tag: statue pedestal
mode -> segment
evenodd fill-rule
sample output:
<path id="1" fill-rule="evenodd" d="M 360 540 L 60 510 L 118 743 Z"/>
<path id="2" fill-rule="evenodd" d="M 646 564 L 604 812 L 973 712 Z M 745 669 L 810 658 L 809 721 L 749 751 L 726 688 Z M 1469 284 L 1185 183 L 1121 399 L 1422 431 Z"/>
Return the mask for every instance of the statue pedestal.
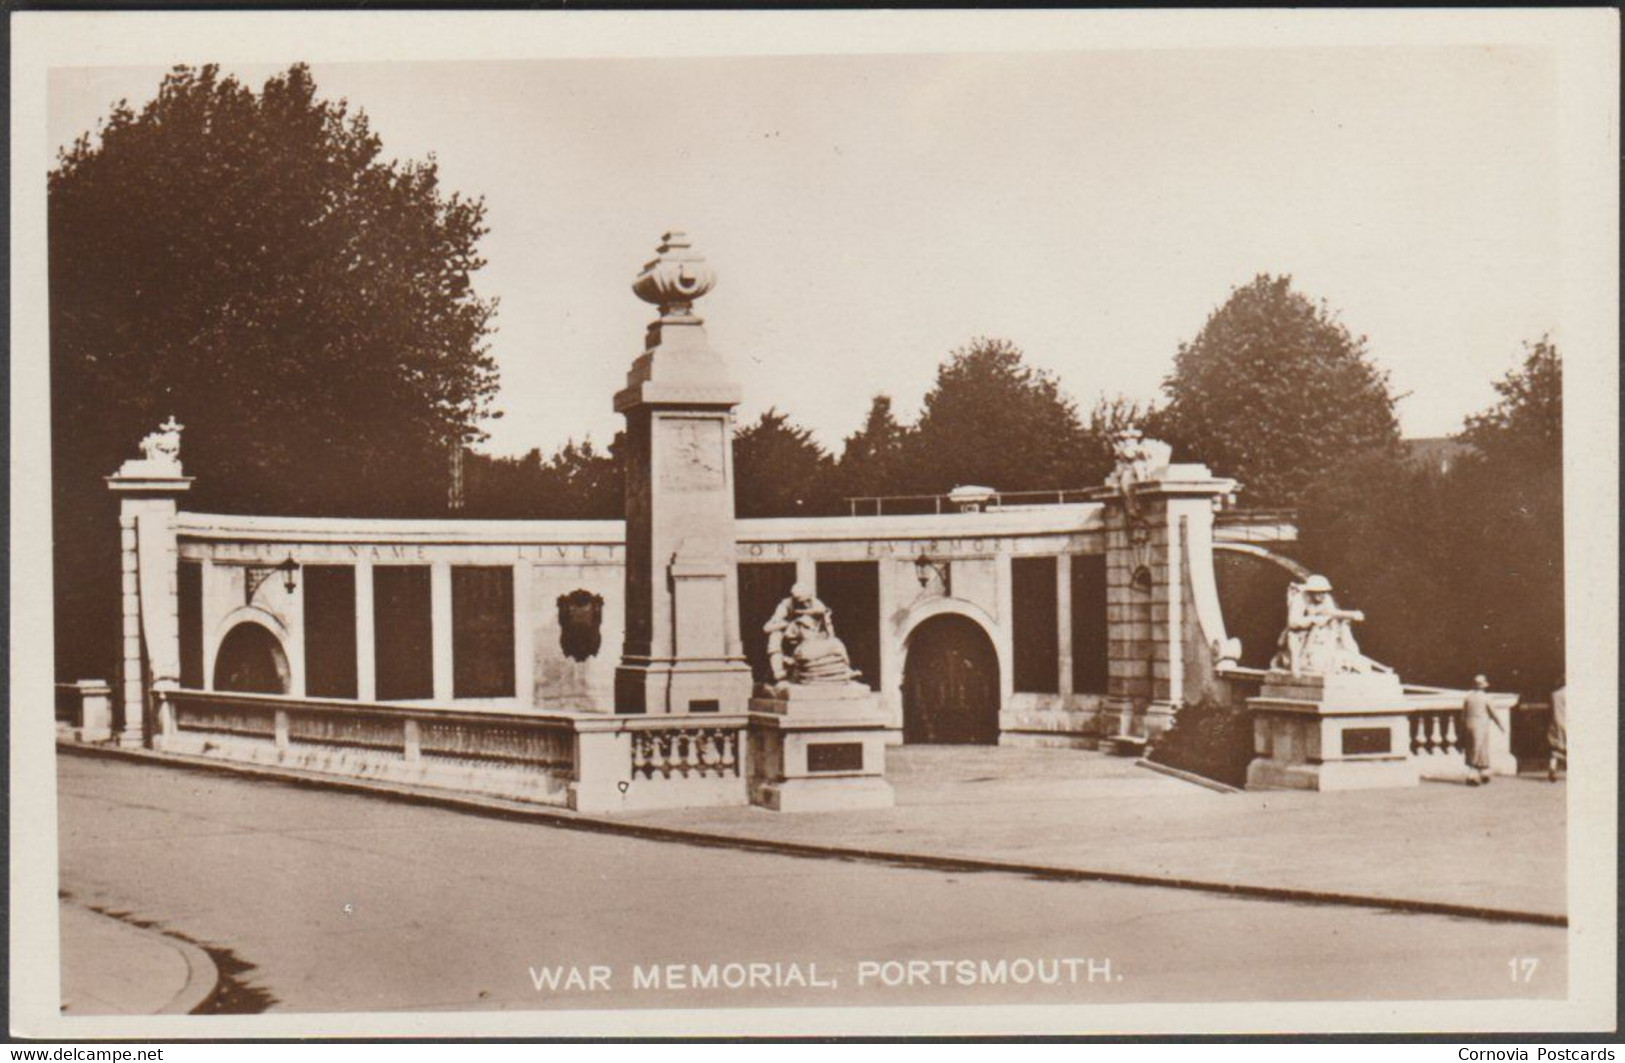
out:
<path id="1" fill-rule="evenodd" d="M 860 683 L 763 686 L 750 703 L 751 803 L 781 812 L 819 811 L 893 807 L 895 794 L 884 778 L 886 719 L 881 696 Z"/>
<path id="2" fill-rule="evenodd" d="M 1271 671 L 1257 697 L 1246 699 L 1253 719 L 1255 758 L 1248 767 L 1247 789 L 1343 790 L 1415 786 L 1419 779 L 1418 767 L 1410 752 L 1411 732 L 1407 703 L 1398 677 L 1390 673 L 1310 676 Z"/>

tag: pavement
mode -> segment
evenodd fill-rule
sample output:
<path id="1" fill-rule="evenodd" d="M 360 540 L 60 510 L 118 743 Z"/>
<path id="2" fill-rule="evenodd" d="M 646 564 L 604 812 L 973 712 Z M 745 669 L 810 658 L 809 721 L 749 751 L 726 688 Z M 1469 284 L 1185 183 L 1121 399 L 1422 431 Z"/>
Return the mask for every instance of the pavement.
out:
<path id="1" fill-rule="evenodd" d="M 989 747 L 909 746 L 888 750 L 888 775 L 897 793 L 897 807 L 889 810 L 785 815 L 754 808 L 675 810 L 614 817 L 621 824 L 675 829 L 722 838 L 939 861 L 945 858 L 1125 881 L 1150 881 L 1287 898 L 1386 904 L 1436 911 L 1561 923 L 1566 919 L 1566 783 L 1531 777 L 1503 778 L 1481 789 L 1457 783 L 1425 782 L 1414 788 L 1339 792 L 1216 792 L 1142 768 L 1130 759 L 1078 751 Z"/>
<path id="2" fill-rule="evenodd" d="M 92 1015 L 189 1014 L 204 1006 L 216 991 L 220 971 L 206 952 L 190 942 L 81 905 L 65 897 L 60 904 L 62 957 L 61 1008 L 64 1015 Z"/>
<path id="3" fill-rule="evenodd" d="M 528 817 L 486 815 L 354 791 L 114 757 L 58 756 L 60 882 L 74 902 L 208 947 L 230 976 L 210 1012 L 636 1008 L 840 1005 L 1462 999 L 1493 1009 L 1510 994 L 1551 1000 L 1566 994 L 1567 932 L 1560 927 L 1331 904 L 1292 903 L 1193 890 L 902 865 L 870 859 L 815 859 L 715 845 L 680 844 L 594 829 L 561 830 Z M 1225 798 L 1122 763 L 1074 754 L 1072 763 L 1022 754 L 1008 778 L 977 776 L 973 761 L 924 749 L 896 758 L 902 808 L 870 814 L 840 837 L 905 843 L 934 786 L 962 795 L 931 822 L 967 824 L 961 848 L 985 828 L 983 805 L 1001 806 L 1009 850 L 1032 857 L 1054 818 L 1038 807 L 1049 793 L 1114 839 L 1160 815 L 1180 833 L 1225 826 L 1219 813 L 1168 813 L 1172 802 L 1207 808 Z M 75 941 L 84 921 L 65 914 L 63 956 L 70 1007 L 151 1008 L 160 992 L 122 1001 L 74 994 L 106 964 L 106 950 Z M 741 986 L 679 984 L 698 967 L 734 963 L 772 972 Z M 761 814 L 797 836 L 837 837 L 822 817 Z M 1457 794 L 1439 789 L 1416 808 L 1448 814 Z M 1528 958 L 1533 977 L 1509 985 L 1508 956 Z M 1104 765 L 1094 782 L 1070 774 L 1084 760 Z M 1197 848 L 1232 848 L 1223 834 L 1196 838 Z M 148 949 L 152 964 L 175 972 L 173 960 Z M 1055 980 L 1014 979 L 1047 966 Z"/>

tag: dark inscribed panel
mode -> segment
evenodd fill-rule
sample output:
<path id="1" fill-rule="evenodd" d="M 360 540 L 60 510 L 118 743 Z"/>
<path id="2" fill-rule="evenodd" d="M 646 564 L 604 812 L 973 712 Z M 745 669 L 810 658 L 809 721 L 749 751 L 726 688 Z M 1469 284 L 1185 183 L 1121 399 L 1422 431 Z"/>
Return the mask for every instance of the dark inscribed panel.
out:
<path id="1" fill-rule="evenodd" d="M 817 596 L 833 611 L 837 635 L 846 646 L 852 666 L 861 673 L 862 679 L 872 690 L 881 690 L 879 575 L 878 563 L 872 561 L 820 562 L 816 564 Z"/>
<path id="2" fill-rule="evenodd" d="M 746 657 L 758 682 L 771 682 L 771 674 L 766 652 L 766 635 L 763 630 L 778 604 L 787 596 L 795 582 L 796 566 L 794 562 L 742 563 L 738 565 L 738 588 L 741 637 Z"/>
<path id="3" fill-rule="evenodd" d="M 432 698 L 433 694 L 433 663 L 430 568 L 422 565 L 378 565 L 373 568 L 377 698 L 382 701 Z"/>
<path id="4" fill-rule="evenodd" d="M 863 767 L 863 744 L 859 742 L 820 742 L 807 745 L 807 764 L 809 773 L 861 771 Z"/>
<path id="5" fill-rule="evenodd" d="M 354 567 L 346 565 L 305 565 L 301 570 L 300 579 L 304 597 L 306 691 L 309 696 L 354 699 L 357 695 L 356 592 Z"/>
<path id="6" fill-rule="evenodd" d="M 1012 560 L 1013 641 L 1013 679 L 1015 692 L 1057 693 L 1059 689 L 1059 671 L 1057 561 L 1055 557 L 1019 557 Z"/>
<path id="7" fill-rule="evenodd" d="M 180 680 L 182 687 L 189 689 L 202 689 L 204 681 L 202 601 L 202 566 L 199 562 L 181 561 L 177 573 Z"/>
<path id="8" fill-rule="evenodd" d="M 1391 730 L 1385 726 L 1378 728 L 1351 728 L 1342 732 L 1341 747 L 1343 755 L 1357 755 L 1388 754 L 1392 752 L 1391 741 Z"/>
<path id="9" fill-rule="evenodd" d="M 457 566 L 451 570 L 452 602 L 453 695 L 457 698 L 512 697 L 515 692 L 515 656 L 513 573 L 511 566 Z"/>

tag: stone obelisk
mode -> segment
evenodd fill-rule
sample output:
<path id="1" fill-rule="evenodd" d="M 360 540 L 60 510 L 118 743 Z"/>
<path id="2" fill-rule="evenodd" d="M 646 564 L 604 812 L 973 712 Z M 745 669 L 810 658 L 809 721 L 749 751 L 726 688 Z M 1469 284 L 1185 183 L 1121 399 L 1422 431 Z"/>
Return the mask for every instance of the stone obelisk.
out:
<path id="1" fill-rule="evenodd" d="M 747 711 L 753 680 L 741 646 L 738 615 L 732 444 L 734 412 L 741 395 L 723 360 L 712 349 L 692 303 L 713 288 L 715 275 L 682 232 L 670 232 L 633 284 L 634 294 L 659 308 L 659 318 L 647 328 L 645 352 L 635 361 L 613 407 L 626 416 L 626 636 L 614 686 L 617 713 L 742 713 Z"/>

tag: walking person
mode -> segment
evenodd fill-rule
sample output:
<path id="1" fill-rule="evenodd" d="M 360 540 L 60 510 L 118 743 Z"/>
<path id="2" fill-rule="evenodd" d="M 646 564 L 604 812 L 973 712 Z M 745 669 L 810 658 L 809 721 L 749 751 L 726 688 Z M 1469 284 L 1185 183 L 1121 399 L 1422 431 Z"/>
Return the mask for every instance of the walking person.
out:
<path id="1" fill-rule="evenodd" d="M 1490 685 L 1485 675 L 1476 675 L 1473 682 L 1473 688 L 1465 698 L 1463 720 L 1466 732 L 1468 773 L 1466 781 L 1471 786 L 1491 783 L 1493 776 L 1491 770 L 1492 753 L 1491 736 L 1491 725 L 1505 732 L 1505 727 L 1491 704 L 1487 692 Z"/>
<path id="2" fill-rule="evenodd" d="M 1548 764 L 1548 779 L 1552 782 L 1557 781 L 1559 761 L 1567 771 L 1566 711 L 1566 681 L 1551 694 L 1551 720 L 1547 733 L 1549 751 Z"/>

